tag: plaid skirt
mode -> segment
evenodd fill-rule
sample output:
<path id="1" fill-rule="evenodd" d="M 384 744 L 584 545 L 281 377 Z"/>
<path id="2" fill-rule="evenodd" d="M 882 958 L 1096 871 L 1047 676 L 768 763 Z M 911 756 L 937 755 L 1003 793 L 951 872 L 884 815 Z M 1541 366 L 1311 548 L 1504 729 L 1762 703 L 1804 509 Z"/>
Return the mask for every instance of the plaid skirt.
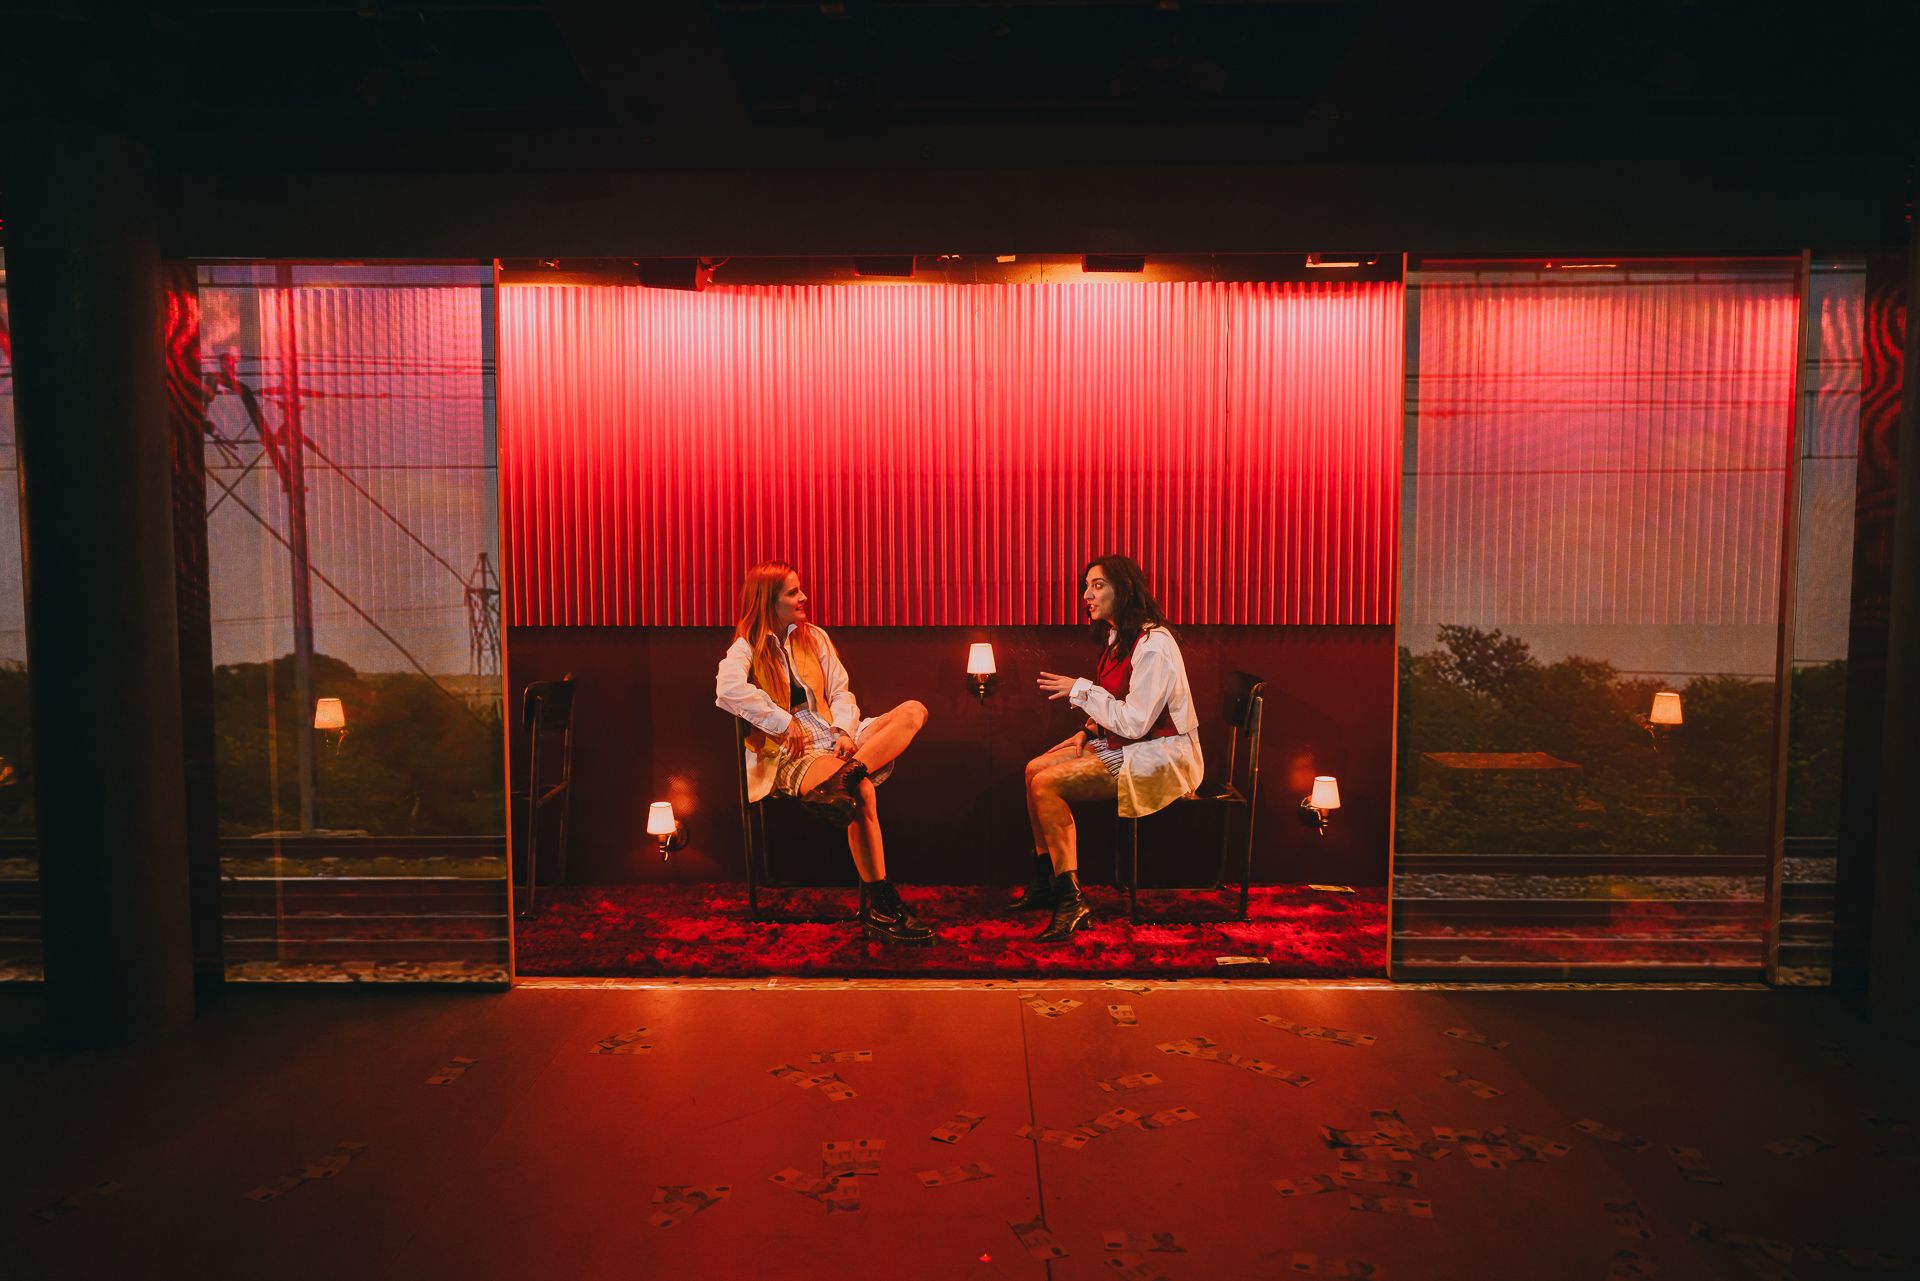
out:
<path id="1" fill-rule="evenodd" d="M 808 740 L 806 748 L 797 755 L 789 755 L 783 741 L 776 754 L 773 787 L 774 793 L 798 797 L 801 785 L 814 763 L 825 757 L 833 756 L 838 734 L 834 727 L 809 708 L 793 712 L 797 722 L 807 731 Z M 869 776 L 875 785 L 882 783 L 893 772 L 893 762 Z M 852 735 L 857 745 L 864 737 L 872 722 L 870 718 L 861 722 Z"/>

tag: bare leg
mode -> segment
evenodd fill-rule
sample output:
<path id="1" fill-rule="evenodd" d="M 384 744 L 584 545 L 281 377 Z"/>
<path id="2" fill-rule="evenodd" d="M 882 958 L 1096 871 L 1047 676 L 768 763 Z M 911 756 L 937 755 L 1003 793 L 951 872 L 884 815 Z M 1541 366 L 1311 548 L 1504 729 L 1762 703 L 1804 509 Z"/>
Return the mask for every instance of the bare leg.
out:
<path id="1" fill-rule="evenodd" d="M 1047 854 L 1048 847 L 1040 816 L 1035 804 L 1034 789 L 1035 777 L 1043 770 L 1053 765 L 1064 763 L 1074 759 L 1074 753 L 1068 749 L 1062 749 L 1041 755 L 1029 761 L 1025 768 L 1025 796 L 1033 842 L 1032 849 L 1037 854 Z"/>
<path id="2" fill-rule="evenodd" d="M 1117 797 L 1117 780 L 1096 755 L 1088 753 L 1042 769 L 1034 775 L 1029 789 L 1030 801 L 1056 875 L 1077 869 L 1077 835 L 1069 802 Z"/>
<path id="3" fill-rule="evenodd" d="M 870 772 L 876 772 L 900 756 L 926 723 L 928 714 L 924 705 L 915 700 L 908 700 L 876 718 L 856 750 L 854 758 L 866 766 Z"/>
<path id="4" fill-rule="evenodd" d="M 860 806 L 857 817 L 847 830 L 849 845 L 853 860 L 862 880 L 868 882 L 883 879 L 886 875 L 886 869 L 881 829 L 877 811 L 877 792 L 870 780 L 862 779 L 858 786 Z"/>

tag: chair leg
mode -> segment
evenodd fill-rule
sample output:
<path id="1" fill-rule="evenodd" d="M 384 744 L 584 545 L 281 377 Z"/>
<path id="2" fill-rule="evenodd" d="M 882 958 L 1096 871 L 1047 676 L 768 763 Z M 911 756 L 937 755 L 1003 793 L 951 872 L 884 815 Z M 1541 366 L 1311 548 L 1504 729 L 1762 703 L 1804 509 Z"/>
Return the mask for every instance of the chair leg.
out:
<path id="1" fill-rule="evenodd" d="M 537 895 L 537 855 L 538 851 L 540 767 L 541 760 L 539 728 L 536 715 L 529 752 L 526 835 L 526 898 L 521 914 L 530 916 L 534 912 Z"/>
<path id="2" fill-rule="evenodd" d="M 1131 924 L 1140 924 L 1138 906 L 1138 865 L 1139 861 L 1138 838 L 1139 820 L 1134 818 L 1125 820 L 1128 830 L 1128 839 L 1130 870 L 1128 881 L 1128 904 L 1129 920 Z"/>

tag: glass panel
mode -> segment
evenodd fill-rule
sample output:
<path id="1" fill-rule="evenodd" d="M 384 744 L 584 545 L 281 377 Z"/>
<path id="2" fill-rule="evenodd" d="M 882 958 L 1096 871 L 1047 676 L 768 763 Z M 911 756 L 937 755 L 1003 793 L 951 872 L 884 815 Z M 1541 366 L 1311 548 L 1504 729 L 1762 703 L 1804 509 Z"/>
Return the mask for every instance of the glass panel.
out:
<path id="1" fill-rule="evenodd" d="M 1396 974 L 1471 967 L 1757 970 L 1762 962 L 1771 787 L 1780 563 L 1799 309 L 1797 261 L 1698 263 L 1429 263 L 1409 276 L 1409 400 L 1404 471 L 1393 943 Z"/>
<path id="2" fill-rule="evenodd" d="M 508 954 L 499 628 L 492 279 L 490 267 L 201 265 L 197 274 L 195 362 L 207 402 L 205 431 L 214 706 L 228 976 L 232 979 L 505 980 Z"/>
<path id="3" fill-rule="evenodd" d="M 1784 983 L 1823 986 L 1831 981 L 1835 877 L 1840 824 L 1858 453 L 1861 430 L 1867 265 L 1861 260 L 1815 260 L 1808 282 L 1799 461 L 1799 500 L 1784 859 L 1778 977 Z"/>
<path id="4" fill-rule="evenodd" d="M 30 709 L 27 680 L 18 465 L 16 447 L 10 331 L 4 251 L 0 249 L 0 981 L 41 978 L 37 855 L 34 848 L 35 830 Z"/>

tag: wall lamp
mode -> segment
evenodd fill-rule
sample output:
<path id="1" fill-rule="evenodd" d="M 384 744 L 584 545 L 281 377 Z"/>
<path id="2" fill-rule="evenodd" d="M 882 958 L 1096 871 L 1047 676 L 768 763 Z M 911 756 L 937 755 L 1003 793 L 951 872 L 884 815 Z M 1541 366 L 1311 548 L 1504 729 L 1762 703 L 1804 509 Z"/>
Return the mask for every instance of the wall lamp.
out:
<path id="1" fill-rule="evenodd" d="M 647 834 L 658 838 L 662 861 L 666 860 L 670 854 L 685 847 L 689 839 L 689 835 L 684 825 L 677 820 L 671 802 L 659 801 L 650 804 L 647 825 Z"/>
<path id="2" fill-rule="evenodd" d="M 1301 800 L 1298 815 L 1302 824 L 1315 829 L 1316 835 L 1324 837 L 1331 811 L 1340 808 L 1341 804 L 1336 777 L 1332 776 L 1315 776 L 1311 794 Z"/>
<path id="3" fill-rule="evenodd" d="M 1655 751 L 1659 751 L 1661 732 L 1655 727 L 1680 725 L 1684 722 L 1679 692 L 1660 691 L 1655 693 L 1649 714 L 1641 720 L 1642 727 L 1648 732 Z"/>
<path id="4" fill-rule="evenodd" d="M 342 700 L 335 697 L 323 697 L 316 700 L 313 722 L 313 729 L 336 733 L 335 743 L 336 753 L 342 747 L 346 730 L 346 720 Z"/>
<path id="5" fill-rule="evenodd" d="M 967 675 L 969 686 L 977 700 L 983 704 L 997 687 L 996 663 L 992 645 L 988 643 L 971 643 L 967 661 Z"/>

